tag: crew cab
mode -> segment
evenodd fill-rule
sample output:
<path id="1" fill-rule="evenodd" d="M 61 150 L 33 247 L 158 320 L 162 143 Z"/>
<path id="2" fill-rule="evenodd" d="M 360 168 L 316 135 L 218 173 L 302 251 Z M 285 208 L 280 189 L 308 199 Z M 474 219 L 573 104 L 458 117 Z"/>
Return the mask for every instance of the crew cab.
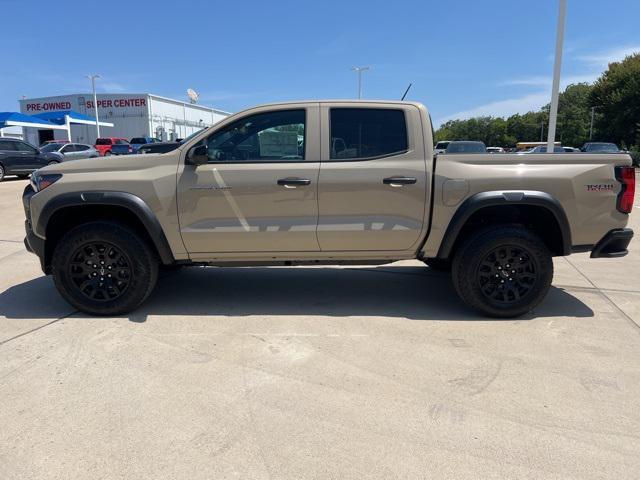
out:
<path id="1" fill-rule="evenodd" d="M 634 233 L 626 227 L 633 202 L 635 175 L 627 154 L 446 154 L 435 156 L 429 111 L 420 103 L 383 101 L 315 101 L 265 105 L 240 112 L 199 133 L 170 152 L 126 158 L 82 160 L 46 167 L 36 172 L 23 194 L 27 248 L 38 255 L 43 271 L 52 275 L 59 292 L 72 306 L 94 315 L 119 315 L 136 309 L 152 292 L 161 267 L 200 265 L 227 266 L 325 264 L 380 264 L 409 259 L 419 259 L 434 268 L 450 270 L 455 291 L 471 307 L 490 317 L 514 317 L 530 311 L 545 297 L 553 278 L 552 257 L 590 251 L 593 258 L 624 256 Z"/>

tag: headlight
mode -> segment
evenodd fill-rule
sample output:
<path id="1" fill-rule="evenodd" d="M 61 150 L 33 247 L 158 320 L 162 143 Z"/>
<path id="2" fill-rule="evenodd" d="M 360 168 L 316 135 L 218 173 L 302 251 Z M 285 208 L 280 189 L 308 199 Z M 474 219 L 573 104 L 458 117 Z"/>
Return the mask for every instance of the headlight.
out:
<path id="1" fill-rule="evenodd" d="M 33 189 L 36 192 L 43 190 L 54 183 L 59 180 L 63 176 L 60 174 L 44 174 L 37 171 L 31 175 L 30 183 Z"/>

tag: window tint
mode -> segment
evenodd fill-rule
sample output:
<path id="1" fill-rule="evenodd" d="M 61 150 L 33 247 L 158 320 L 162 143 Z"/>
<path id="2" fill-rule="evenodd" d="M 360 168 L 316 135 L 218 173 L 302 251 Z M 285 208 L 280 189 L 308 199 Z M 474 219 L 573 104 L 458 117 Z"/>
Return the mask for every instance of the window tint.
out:
<path id="1" fill-rule="evenodd" d="M 60 149 L 61 145 L 59 144 L 54 143 L 50 143 L 41 147 L 41 151 L 44 152 L 56 152 Z"/>
<path id="2" fill-rule="evenodd" d="M 112 143 L 110 138 L 98 138 L 95 144 L 98 145 L 111 145 Z"/>
<path id="3" fill-rule="evenodd" d="M 134 137 L 136 138 L 132 138 L 130 143 L 133 144 L 145 144 L 147 143 L 146 138 L 142 137 Z"/>
<path id="4" fill-rule="evenodd" d="M 75 150 L 78 151 L 84 151 L 89 150 L 90 147 L 88 145 L 76 144 L 75 146 Z"/>
<path id="5" fill-rule="evenodd" d="M 363 108 L 332 108 L 330 112 L 331 148 L 330 159 L 347 159 L 364 158 L 395 154 L 408 150 L 406 122 L 403 110 Z"/>
<path id="6" fill-rule="evenodd" d="M 36 149 L 32 146 L 26 143 L 22 142 L 14 142 L 15 146 L 18 151 L 32 153 L 36 153 Z"/>
<path id="7" fill-rule="evenodd" d="M 207 138 L 209 160 L 213 162 L 263 161 L 297 161 L 305 159 L 305 110 L 280 110 L 245 117 L 215 132 Z"/>
<path id="8" fill-rule="evenodd" d="M 121 145 L 127 145 L 130 143 L 127 140 L 123 139 L 115 139 L 114 144 Z"/>
<path id="9" fill-rule="evenodd" d="M 4 140 L 5 141 L 0 141 L 0 150 L 5 151 L 16 151 L 15 142 L 11 141 L 8 141 Z"/>
<path id="10" fill-rule="evenodd" d="M 75 151 L 75 148 L 73 144 L 66 144 L 68 145 L 64 145 L 60 150 L 61 153 L 70 153 Z"/>

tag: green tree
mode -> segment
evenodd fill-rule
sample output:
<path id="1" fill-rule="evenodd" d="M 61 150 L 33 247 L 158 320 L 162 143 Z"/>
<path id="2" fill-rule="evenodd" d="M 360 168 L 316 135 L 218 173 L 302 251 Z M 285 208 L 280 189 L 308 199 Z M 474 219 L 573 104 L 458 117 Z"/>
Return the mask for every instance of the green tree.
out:
<path id="1" fill-rule="evenodd" d="M 597 114 L 594 131 L 594 139 L 616 142 L 624 146 L 640 145 L 640 54 L 636 53 L 627 57 L 622 61 L 609 64 L 608 68 L 594 84 L 590 94 L 590 106 L 595 107 Z"/>

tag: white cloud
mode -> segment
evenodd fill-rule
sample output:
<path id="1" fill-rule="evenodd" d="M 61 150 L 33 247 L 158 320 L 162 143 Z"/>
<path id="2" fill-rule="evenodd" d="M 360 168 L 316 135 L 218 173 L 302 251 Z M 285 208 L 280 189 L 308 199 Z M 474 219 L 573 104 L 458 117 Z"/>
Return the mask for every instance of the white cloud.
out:
<path id="1" fill-rule="evenodd" d="M 518 113 L 524 113 L 537 110 L 550 101 L 550 94 L 545 92 L 538 92 L 514 98 L 492 102 L 452 114 L 433 122 L 437 129 L 443 123 L 449 120 L 458 119 L 466 119 L 479 116 L 509 116 Z"/>
<path id="2" fill-rule="evenodd" d="M 622 60 L 629 55 L 640 52 L 640 45 L 633 46 L 618 47 L 603 51 L 602 51 L 587 55 L 580 55 L 575 57 L 575 59 L 586 64 L 593 68 L 597 68 L 601 70 L 605 70 L 609 63 Z"/>
<path id="3" fill-rule="evenodd" d="M 552 81 L 552 76 L 531 76 L 529 77 L 523 77 L 506 80 L 499 83 L 498 86 L 510 86 L 512 85 L 546 87 L 551 87 Z M 599 76 L 600 72 L 596 73 L 590 73 L 578 75 L 561 76 L 561 88 L 564 88 L 570 84 L 581 83 L 590 83 L 596 80 Z"/>

